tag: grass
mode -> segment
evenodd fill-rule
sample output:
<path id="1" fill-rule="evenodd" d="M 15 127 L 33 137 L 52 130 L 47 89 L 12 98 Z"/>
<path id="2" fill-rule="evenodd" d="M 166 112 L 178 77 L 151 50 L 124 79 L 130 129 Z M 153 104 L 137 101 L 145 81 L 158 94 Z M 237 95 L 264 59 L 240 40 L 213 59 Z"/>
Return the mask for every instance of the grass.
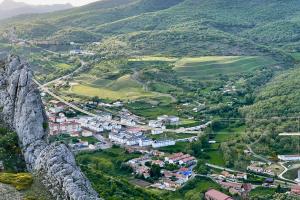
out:
<path id="1" fill-rule="evenodd" d="M 155 140 L 160 139 L 162 139 L 166 137 L 167 138 L 177 139 L 181 139 L 195 136 L 195 134 L 191 134 L 179 133 L 173 133 L 167 132 L 162 134 L 156 135 L 149 135 L 149 137 Z"/>
<path id="2" fill-rule="evenodd" d="M 173 193 L 172 193 L 168 199 L 173 199 L 177 200 L 182 199 L 201 199 L 200 196 L 201 192 L 202 194 L 204 193 L 208 190 L 214 188 L 212 189 L 222 190 L 220 186 L 218 184 L 207 178 L 201 177 L 195 177 L 195 178 L 189 181 L 184 187 Z"/>
<path id="3" fill-rule="evenodd" d="M 196 121 L 191 119 L 187 119 L 181 118 L 180 120 L 180 124 L 178 125 L 167 125 L 167 128 L 176 129 L 180 127 L 184 127 L 186 128 L 198 126 L 201 124 L 199 121 Z"/>
<path id="4" fill-rule="evenodd" d="M 77 154 L 76 159 L 78 164 L 91 182 L 93 187 L 99 194 L 102 198 L 110 200 L 117 199 L 146 199 L 150 200 L 155 199 L 159 199 L 153 191 L 148 192 L 143 188 L 132 184 L 128 181 L 133 179 L 132 173 L 127 169 L 122 168 L 122 163 L 134 158 L 140 157 L 142 154 L 130 154 L 126 153 L 124 149 L 118 147 L 114 147 L 107 150 L 101 150 L 94 152 L 84 152 Z"/>
<path id="5" fill-rule="evenodd" d="M 177 87 L 170 84 L 165 83 L 161 82 L 158 83 L 156 82 L 152 83 L 151 82 L 150 88 L 151 86 L 151 89 L 157 92 L 164 93 L 169 93 L 175 91 L 182 91 L 182 89 L 178 88 Z"/>
<path id="6" fill-rule="evenodd" d="M 237 136 L 235 135 L 243 134 L 245 131 L 245 126 L 239 126 L 241 127 L 229 128 L 223 129 L 219 131 L 218 130 L 215 134 L 214 140 L 215 140 L 220 143 L 230 141 L 230 140 L 235 138 Z"/>
<path id="7" fill-rule="evenodd" d="M 0 182 L 6 184 L 12 185 L 13 186 L 18 190 L 25 190 L 29 188 L 33 182 L 33 177 L 28 173 L 0 173 Z"/>
<path id="8" fill-rule="evenodd" d="M 180 77 L 187 79 L 195 79 L 210 80 L 221 74 L 226 75 L 234 74 L 243 72 L 252 71 L 262 66 L 275 64 L 271 58 L 252 56 L 207 56 L 205 57 L 187 58 L 183 58 L 176 62 L 174 69 Z"/>
<path id="9" fill-rule="evenodd" d="M 154 98 L 149 98 L 133 102 L 127 104 L 127 108 L 135 114 L 144 117 L 148 119 L 155 119 L 158 117 L 156 116 L 165 115 L 173 115 L 178 116 L 178 112 L 177 105 L 170 102 L 170 99 L 165 97 L 156 97 Z"/>
<path id="10" fill-rule="evenodd" d="M 96 96 L 100 98 L 106 99 L 117 100 L 121 99 L 124 100 L 131 100 L 149 96 L 150 97 L 154 95 L 150 93 L 143 91 L 142 88 L 128 88 L 121 90 L 113 90 L 110 88 L 106 88 L 96 87 L 88 85 L 79 84 L 72 87 L 70 91 L 75 94 L 83 96 L 92 97 Z"/>
<path id="11" fill-rule="evenodd" d="M 146 61 L 161 61 L 170 62 L 174 62 L 178 60 L 178 58 L 172 57 L 155 56 L 154 56 L 141 56 L 139 57 L 131 58 L 127 61 L 135 62 Z"/>
<path id="12" fill-rule="evenodd" d="M 63 91 L 68 94 L 69 93 L 88 97 L 92 97 L 96 96 L 103 99 L 118 100 L 133 100 L 141 98 L 150 97 L 154 97 L 158 95 L 154 93 L 145 91 L 142 85 L 136 81 L 132 79 L 130 75 L 127 74 L 116 79 L 117 80 L 102 79 L 98 79 L 90 75 L 86 75 L 78 78 L 76 81 L 78 84 L 72 86 L 69 91 Z"/>
<path id="13" fill-rule="evenodd" d="M 99 142 L 95 137 L 91 136 L 92 137 L 79 137 L 80 140 L 85 141 L 86 141 L 90 144 L 94 144 L 98 142 Z"/>
<path id="14" fill-rule="evenodd" d="M 255 197 L 254 196 L 258 197 L 267 195 L 271 195 L 275 194 L 276 190 L 275 188 L 268 188 L 262 187 L 258 187 L 254 189 L 249 193 L 250 198 L 251 197 Z"/>
<path id="15" fill-rule="evenodd" d="M 186 142 L 177 142 L 174 146 L 170 146 L 159 148 L 159 150 L 164 152 L 171 153 L 182 152 L 186 152 L 188 149 L 190 144 Z"/>
<path id="16" fill-rule="evenodd" d="M 293 53 L 291 54 L 293 58 L 294 58 L 296 62 L 300 62 L 300 52 L 296 52 L 298 53 Z"/>
<path id="17" fill-rule="evenodd" d="M 287 172 L 283 174 L 283 177 L 289 179 L 293 180 L 297 178 L 298 176 L 298 168 L 293 169 L 287 171 Z"/>
<path id="18" fill-rule="evenodd" d="M 71 65 L 64 63 L 60 63 L 56 65 L 59 69 L 65 69 L 63 70 L 71 68 Z"/>
<path id="19" fill-rule="evenodd" d="M 126 153 L 124 149 L 117 147 L 113 147 L 113 148 L 106 150 L 101 151 L 101 150 L 94 152 L 86 152 L 78 154 L 76 157 L 77 160 L 80 165 L 86 165 L 96 170 L 99 170 L 106 173 L 111 174 L 109 175 L 120 176 L 130 177 L 132 176 L 130 172 L 125 171 L 121 169 L 121 164 L 131 159 L 136 158 L 140 156 L 140 154 L 130 154 Z"/>
<path id="20" fill-rule="evenodd" d="M 209 155 L 210 159 L 207 161 L 211 164 L 222 166 L 225 166 L 225 160 L 223 158 L 222 152 L 221 152 L 218 150 L 210 150 L 206 153 Z"/>

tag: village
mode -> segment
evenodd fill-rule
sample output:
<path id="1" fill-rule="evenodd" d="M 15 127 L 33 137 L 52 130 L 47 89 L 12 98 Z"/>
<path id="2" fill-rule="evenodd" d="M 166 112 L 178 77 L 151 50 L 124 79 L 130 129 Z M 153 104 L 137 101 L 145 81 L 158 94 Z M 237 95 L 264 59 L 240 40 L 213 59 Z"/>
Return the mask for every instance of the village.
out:
<path id="1" fill-rule="evenodd" d="M 188 180 L 194 176 L 193 169 L 196 166 L 197 162 L 196 158 L 188 154 L 178 153 L 167 155 L 163 152 L 155 150 L 147 153 L 141 157 L 130 160 L 127 163 L 128 166 L 132 168 L 134 174 L 142 179 L 148 180 L 152 181 L 151 187 L 168 190 L 174 191 L 184 185 Z M 159 169 L 155 173 L 155 165 Z"/>
<path id="2" fill-rule="evenodd" d="M 51 100 L 45 104 L 47 105 L 46 109 L 49 120 L 49 126 L 50 136 L 59 136 L 63 134 L 74 138 L 78 138 L 76 143 L 73 142 L 69 145 L 75 150 L 88 150 L 103 149 L 111 147 L 112 145 L 129 146 L 136 146 L 142 148 L 157 148 L 174 145 L 179 141 L 191 142 L 197 140 L 197 135 L 191 136 L 189 135 L 185 138 L 176 139 L 163 137 L 163 133 L 166 129 L 166 125 L 180 125 L 180 118 L 175 116 L 158 116 L 156 120 L 150 120 L 148 123 L 149 131 L 142 127 L 146 123 L 141 121 L 140 117 L 137 116 L 124 109 L 120 111 L 118 116 L 114 116 L 110 113 L 106 112 L 99 112 L 97 117 L 93 117 L 84 115 L 79 115 L 68 117 L 65 115 L 74 115 L 75 111 L 68 109 L 66 105 L 56 100 Z M 209 123 L 208 123 L 194 127 L 180 129 L 183 135 L 185 131 L 194 130 L 203 130 Z M 109 106 L 122 107 L 122 102 L 115 102 Z M 155 140 L 150 138 L 151 135 L 162 135 L 160 139 Z M 90 143 L 83 138 L 94 138 L 94 142 Z M 101 103 L 100 106 L 104 106 Z"/>
<path id="3" fill-rule="evenodd" d="M 207 174 L 197 174 L 194 169 L 197 165 L 198 159 L 189 154 L 181 152 L 173 153 L 166 153 L 159 150 L 161 147 L 174 146 L 178 142 L 193 142 L 199 140 L 197 135 L 180 139 L 166 138 L 164 135 L 168 125 L 180 125 L 180 118 L 176 116 L 158 116 L 156 120 L 152 120 L 146 121 L 142 118 L 133 114 L 123 107 L 123 102 L 105 103 L 98 103 L 97 106 L 114 107 L 120 108 L 117 116 L 108 112 L 98 111 L 96 117 L 75 114 L 75 110 L 68 108 L 64 103 L 54 100 L 50 100 L 45 102 L 47 114 L 49 118 L 49 126 L 50 136 L 60 138 L 61 135 L 66 135 L 72 140 L 67 140 L 68 145 L 75 151 L 94 151 L 100 149 L 108 149 L 114 146 L 119 146 L 126 149 L 129 153 L 137 152 L 142 153 L 140 157 L 129 160 L 125 163 L 132 171 L 132 173 L 136 178 L 146 182 L 149 187 L 171 191 L 175 191 L 184 186 L 190 180 L 198 176 L 203 176 L 212 180 L 231 195 L 237 195 L 245 198 L 251 190 L 257 187 L 276 188 L 279 184 L 275 178 L 278 173 L 271 168 L 269 163 L 254 161 L 247 167 L 247 172 L 233 172 L 225 170 L 214 170 Z M 219 196 L 223 196 L 230 200 L 231 197 L 215 189 L 210 189 L 205 194 L 207 199 L 214 199 Z M 209 126 L 211 122 L 208 122 L 194 127 L 184 128 L 180 127 L 181 135 L 186 131 L 202 131 Z M 300 189 L 298 185 L 293 185 L 289 193 L 300 195 Z M 249 179 L 249 176 L 261 176 L 265 178 L 258 183 Z M 152 139 L 152 136 L 161 135 L 160 139 Z M 143 126 L 151 127 L 151 129 L 144 129 Z M 215 141 L 210 140 L 209 143 L 213 144 Z M 280 156 L 283 161 L 286 157 Z M 92 101 L 88 104 L 94 104 Z"/>

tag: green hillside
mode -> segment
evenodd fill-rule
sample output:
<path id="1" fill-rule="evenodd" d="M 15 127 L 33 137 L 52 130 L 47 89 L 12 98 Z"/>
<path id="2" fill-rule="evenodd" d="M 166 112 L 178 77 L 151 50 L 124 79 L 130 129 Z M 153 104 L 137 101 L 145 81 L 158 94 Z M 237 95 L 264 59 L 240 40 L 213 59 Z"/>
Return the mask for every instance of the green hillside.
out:
<path id="1" fill-rule="evenodd" d="M 188 58 L 184 58 L 175 63 L 175 67 L 174 69 L 178 75 L 184 78 L 191 79 L 201 79 L 208 80 L 213 79 L 220 74 L 229 76 L 235 74 L 243 72 L 252 71 L 259 67 L 275 65 L 274 60 L 263 57 L 239 56 L 208 56 L 210 57 Z"/>
<path id="2" fill-rule="evenodd" d="M 299 141 L 292 137 L 281 137 L 278 133 L 299 131 L 300 91 L 300 0 L 176 0 L 102 0 L 85 6 L 52 13 L 20 16 L 0 22 L 0 52 L 11 48 L 13 53 L 20 54 L 27 59 L 35 73 L 35 78 L 42 83 L 70 74 L 63 85 L 50 84 L 49 89 L 58 95 L 81 106 L 90 100 L 105 102 L 123 101 L 125 108 L 146 120 L 155 119 L 160 115 L 176 115 L 186 124 L 213 122 L 203 133 L 208 135 L 210 140 L 216 140 L 217 144 L 211 145 L 209 151 L 197 145 L 184 143 L 165 149 L 190 152 L 188 148 L 203 149 L 196 170 L 208 160 L 212 163 L 244 171 L 255 156 L 244 153 L 250 147 L 256 153 L 276 161 L 277 154 L 295 154 Z M 122 149 L 113 146 L 112 150 L 78 154 L 77 161 L 101 197 L 109 199 L 160 199 L 201 199 L 201 194 L 211 187 L 218 188 L 214 183 L 201 177 L 189 182 L 177 192 L 167 192 L 146 188 L 142 189 L 132 184 L 133 178 L 129 171 L 122 173 L 122 162 L 131 158 L 132 154 L 125 154 Z M 47 41 L 55 44 L 38 44 L 11 42 L 6 35 L 14 31 L 18 38 L 28 42 Z M 85 107 L 95 113 L 101 110 L 114 113 L 118 112 L 119 108 L 99 107 L 94 109 L 88 105 Z M 80 49 L 87 55 L 71 55 L 70 50 Z M 262 192 L 259 189 L 249 196 Z"/>
<path id="3" fill-rule="evenodd" d="M 299 100 L 300 96 L 300 82 L 299 78 L 300 74 L 299 66 L 298 68 L 291 70 L 279 75 L 269 83 L 258 93 L 254 104 L 241 109 L 241 111 L 248 119 L 247 124 L 249 128 L 249 133 L 252 138 L 258 139 L 259 143 L 255 147 L 259 153 L 261 151 L 265 154 L 282 153 L 294 153 L 297 148 L 298 142 L 292 137 L 281 137 L 277 134 L 284 132 L 298 132 L 298 119 L 300 111 L 300 104 Z"/>
<path id="4" fill-rule="evenodd" d="M 59 41 L 90 42 L 95 41 L 101 41 L 101 45 L 96 48 L 99 53 L 110 49 L 119 53 L 126 52 L 132 55 L 145 55 L 158 54 L 179 56 L 184 55 L 194 56 L 205 55 L 254 55 L 263 54 L 276 55 L 281 60 L 285 60 L 287 55 L 277 49 L 271 49 L 275 47 L 288 52 L 298 52 L 297 42 L 299 35 L 297 27 L 299 23 L 300 0 L 295 0 L 284 2 L 277 0 L 271 2 L 267 0 L 260 1 L 256 0 L 247 1 L 237 0 L 233 3 L 227 0 L 126 0 L 106 0 L 78 8 L 48 14 L 23 16 L 0 22 L 2 32 L 15 25 L 19 37 L 30 39 L 43 39 Z M 285 42 L 284 46 L 279 42 Z"/>

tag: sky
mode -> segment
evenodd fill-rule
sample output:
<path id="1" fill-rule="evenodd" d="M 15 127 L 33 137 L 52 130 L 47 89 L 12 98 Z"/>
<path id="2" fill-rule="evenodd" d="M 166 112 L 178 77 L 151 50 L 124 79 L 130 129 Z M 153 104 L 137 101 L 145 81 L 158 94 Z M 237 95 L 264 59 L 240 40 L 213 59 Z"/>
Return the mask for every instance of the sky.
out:
<path id="1" fill-rule="evenodd" d="M 70 3 L 74 6 L 79 6 L 87 4 L 93 2 L 98 1 L 96 0 L 16 0 L 14 1 L 23 2 L 29 4 L 40 5 L 57 4 L 61 4 Z M 2 1 L 4 0 L 0 0 L 0 4 Z"/>

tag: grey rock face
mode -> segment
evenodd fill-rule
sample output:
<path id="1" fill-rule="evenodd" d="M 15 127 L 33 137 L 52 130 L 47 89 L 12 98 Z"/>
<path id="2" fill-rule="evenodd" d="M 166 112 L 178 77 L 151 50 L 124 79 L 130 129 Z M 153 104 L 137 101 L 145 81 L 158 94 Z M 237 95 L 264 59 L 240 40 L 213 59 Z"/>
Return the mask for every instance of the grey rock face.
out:
<path id="1" fill-rule="evenodd" d="M 45 185 L 57 200 L 63 199 L 78 200 L 96 200 L 100 199 L 97 193 L 92 189 L 91 184 L 76 165 L 74 156 L 66 145 L 58 143 L 49 144 L 47 140 L 47 134 L 48 130 L 45 130 L 47 119 L 41 99 L 36 85 L 32 80 L 33 75 L 27 64 L 22 63 L 18 56 L 10 56 L 5 63 L 3 68 L 0 63 L 0 117 L 9 127 L 17 132 L 28 169 L 31 172 L 41 176 Z"/>
<path id="2" fill-rule="evenodd" d="M 15 188 L 8 185 L 2 184 L 0 182 L 0 200 L 21 200 L 23 199 L 21 193 L 16 190 Z"/>

